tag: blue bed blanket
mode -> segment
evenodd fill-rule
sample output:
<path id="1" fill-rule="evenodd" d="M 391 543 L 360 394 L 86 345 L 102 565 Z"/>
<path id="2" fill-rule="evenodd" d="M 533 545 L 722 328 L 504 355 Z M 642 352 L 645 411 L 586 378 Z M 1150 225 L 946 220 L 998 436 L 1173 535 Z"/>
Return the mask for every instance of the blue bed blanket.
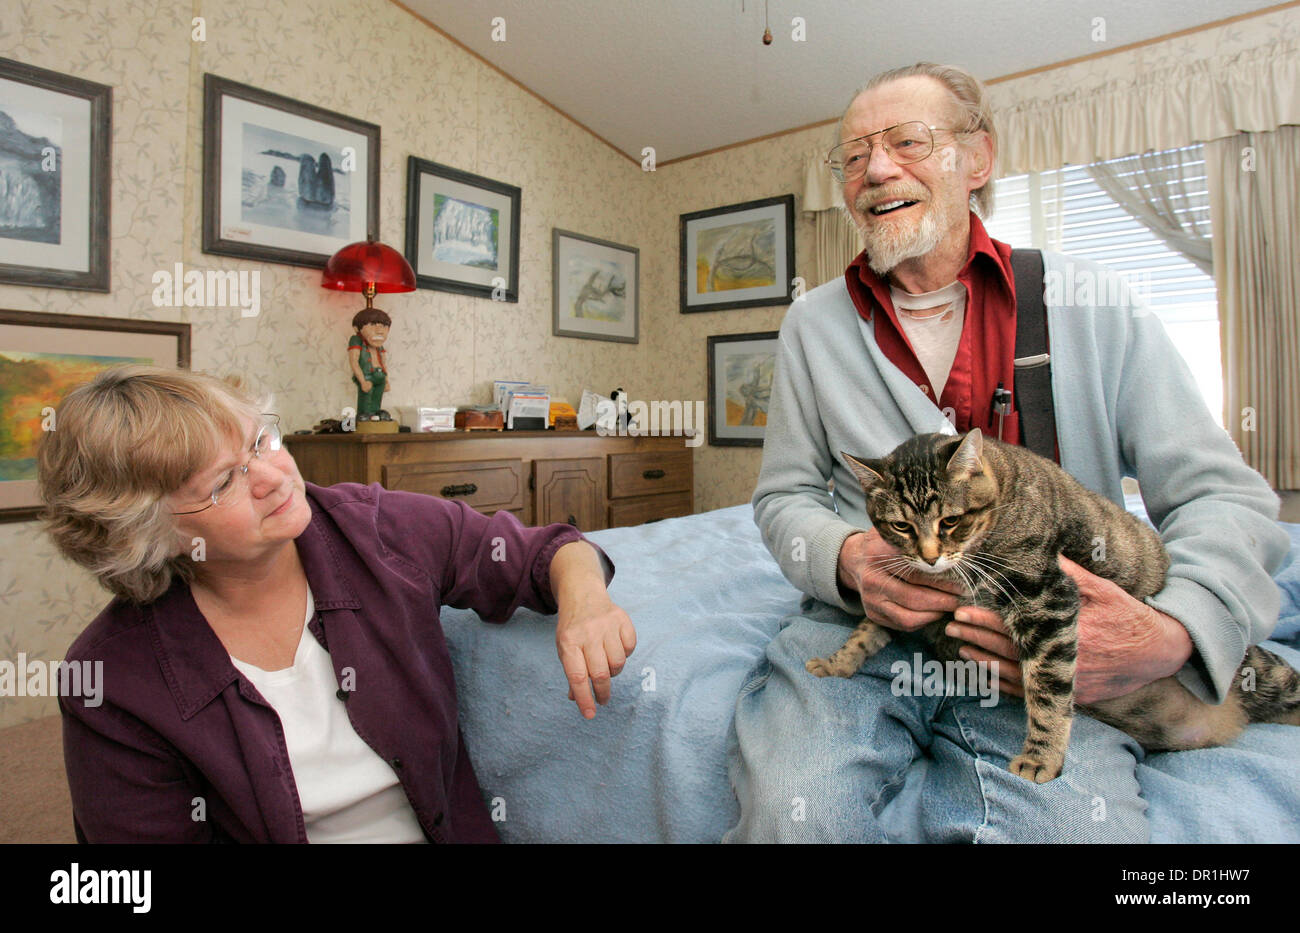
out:
<path id="1" fill-rule="evenodd" d="M 618 569 L 609 591 L 637 625 L 638 645 L 623 673 L 613 680 L 611 701 L 587 722 L 567 698 L 567 685 L 555 648 L 554 619 L 521 609 L 506 625 L 484 624 L 473 612 L 446 608 L 441 613 L 457 676 L 463 733 L 503 841 L 514 842 L 715 842 L 738 820 L 738 806 L 727 776 L 727 742 L 739 689 L 785 617 L 799 613 L 800 594 L 785 580 L 761 541 L 748 504 L 651 524 L 589 533 L 588 537 L 606 550 Z M 1150 755 L 1137 767 L 1155 842 L 1300 842 L 1300 728 L 1257 724 L 1227 748 Z M 1300 526 L 1290 526 L 1294 548 L 1277 579 L 1283 591 L 1282 619 L 1268 647 L 1299 668 L 1300 600 Z M 890 812 L 890 825 L 906 825 L 906 812 Z M 911 795 L 904 792 L 889 807 L 908 807 Z"/>

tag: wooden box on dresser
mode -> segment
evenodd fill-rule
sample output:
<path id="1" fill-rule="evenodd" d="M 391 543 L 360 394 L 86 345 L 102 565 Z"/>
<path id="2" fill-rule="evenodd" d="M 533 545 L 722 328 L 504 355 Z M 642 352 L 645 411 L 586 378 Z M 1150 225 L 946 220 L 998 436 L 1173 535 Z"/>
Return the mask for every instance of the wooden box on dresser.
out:
<path id="1" fill-rule="evenodd" d="M 594 431 L 459 431 L 431 433 L 391 434 L 290 435 L 284 438 L 305 480 L 322 486 L 340 482 L 379 483 L 389 490 L 402 490 L 460 499 L 485 514 L 507 509 L 528 525 L 568 522 L 585 531 L 638 524 L 693 513 L 693 450 L 683 437 L 603 437 Z"/>

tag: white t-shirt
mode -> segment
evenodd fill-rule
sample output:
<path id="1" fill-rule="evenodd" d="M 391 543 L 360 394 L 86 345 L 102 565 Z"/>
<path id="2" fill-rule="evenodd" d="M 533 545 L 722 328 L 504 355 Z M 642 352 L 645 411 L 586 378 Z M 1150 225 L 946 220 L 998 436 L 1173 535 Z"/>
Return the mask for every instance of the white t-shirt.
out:
<path id="1" fill-rule="evenodd" d="M 963 327 L 967 295 L 965 286 L 959 280 L 943 288 L 923 294 L 911 294 L 890 286 L 891 296 L 896 312 L 896 316 L 930 383 L 930 396 L 937 405 L 955 358 Z M 915 311 L 929 316 L 914 317 L 907 311 Z"/>
<path id="2" fill-rule="evenodd" d="M 315 613 L 314 601 L 308 588 L 306 618 L 292 667 L 269 672 L 231 656 L 232 664 L 250 680 L 280 718 L 310 843 L 422 843 L 428 841 L 392 768 L 357 735 L 348 718 L 344 702 L 337 697 L 338 687 L 330 657 L 306 626 Z"/>

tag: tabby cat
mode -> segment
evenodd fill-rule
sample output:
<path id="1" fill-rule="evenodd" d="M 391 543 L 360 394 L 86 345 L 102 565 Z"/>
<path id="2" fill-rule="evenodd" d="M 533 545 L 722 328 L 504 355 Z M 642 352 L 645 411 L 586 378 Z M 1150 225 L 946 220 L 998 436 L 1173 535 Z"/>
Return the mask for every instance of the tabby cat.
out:
<path id="1" fill-rule="evenodd" d="M 1057 465 L 1024 448 L 986 439 L 977 428 L 962 436 L 927 434 L 909 439 L 883 459 L 864 461 L 842 454 L 865 491 L 867 514 L 883 539 L 902 551 L 897 565 L 960 582 L 971 593 L 971 604 L 999 611 L 1019 653 L 1028 723 L 1023 751 L 1008 765 L 1011 772 L 1039 784 L 1056 778 L 1062 770 L 1072 722 L 1079 600 L 1077 587 L 1057 562 L 1060 553 L 1140 599 L 1162 590 L 1170 561 L 1157 533 L 1106 498 L 1089 491 Z M 1219 745 L 1231 741 L 1249 721 L 1300 724 L 1300 675 L 1274 654 L 1255 646 L 1248 648 L 1227 700 L 1217 707 L 1200 701 L 1173 677 L 1165 677 L 1119 698 L 1078 706 L 1083 712 L 1130 734 L 1147 750 L 1178 750 Z M 829 659 L 813 658 L 805 666 L 817 676 L 853 677 L 865 659 L 888 643 L 890 631 L 866 619 Z M 944 634 L 946 619 L 922 629 L 940 658 L 955 661 L 960 643 Z"/>

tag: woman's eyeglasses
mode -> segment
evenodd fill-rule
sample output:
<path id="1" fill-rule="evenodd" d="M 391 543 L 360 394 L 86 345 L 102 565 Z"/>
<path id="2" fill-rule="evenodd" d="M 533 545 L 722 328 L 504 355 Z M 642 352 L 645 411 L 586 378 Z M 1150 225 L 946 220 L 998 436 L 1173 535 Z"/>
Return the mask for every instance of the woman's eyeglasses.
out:
<path id="1" fill-rule="evenodd" d="M 263 414 L 270 420 L 261 427 L 256 436 L 248 459 L 242 466 L 233 468 L 223 474 L 214 487 L 210 495 L 210 503 L 198 509 L 170 513 L 174 515 L 195 514 L 230 500 L 240 477 L 246 476 L 252 460 L 280 450 L 282 445 L 282 437 L 277 414 Z"/>

